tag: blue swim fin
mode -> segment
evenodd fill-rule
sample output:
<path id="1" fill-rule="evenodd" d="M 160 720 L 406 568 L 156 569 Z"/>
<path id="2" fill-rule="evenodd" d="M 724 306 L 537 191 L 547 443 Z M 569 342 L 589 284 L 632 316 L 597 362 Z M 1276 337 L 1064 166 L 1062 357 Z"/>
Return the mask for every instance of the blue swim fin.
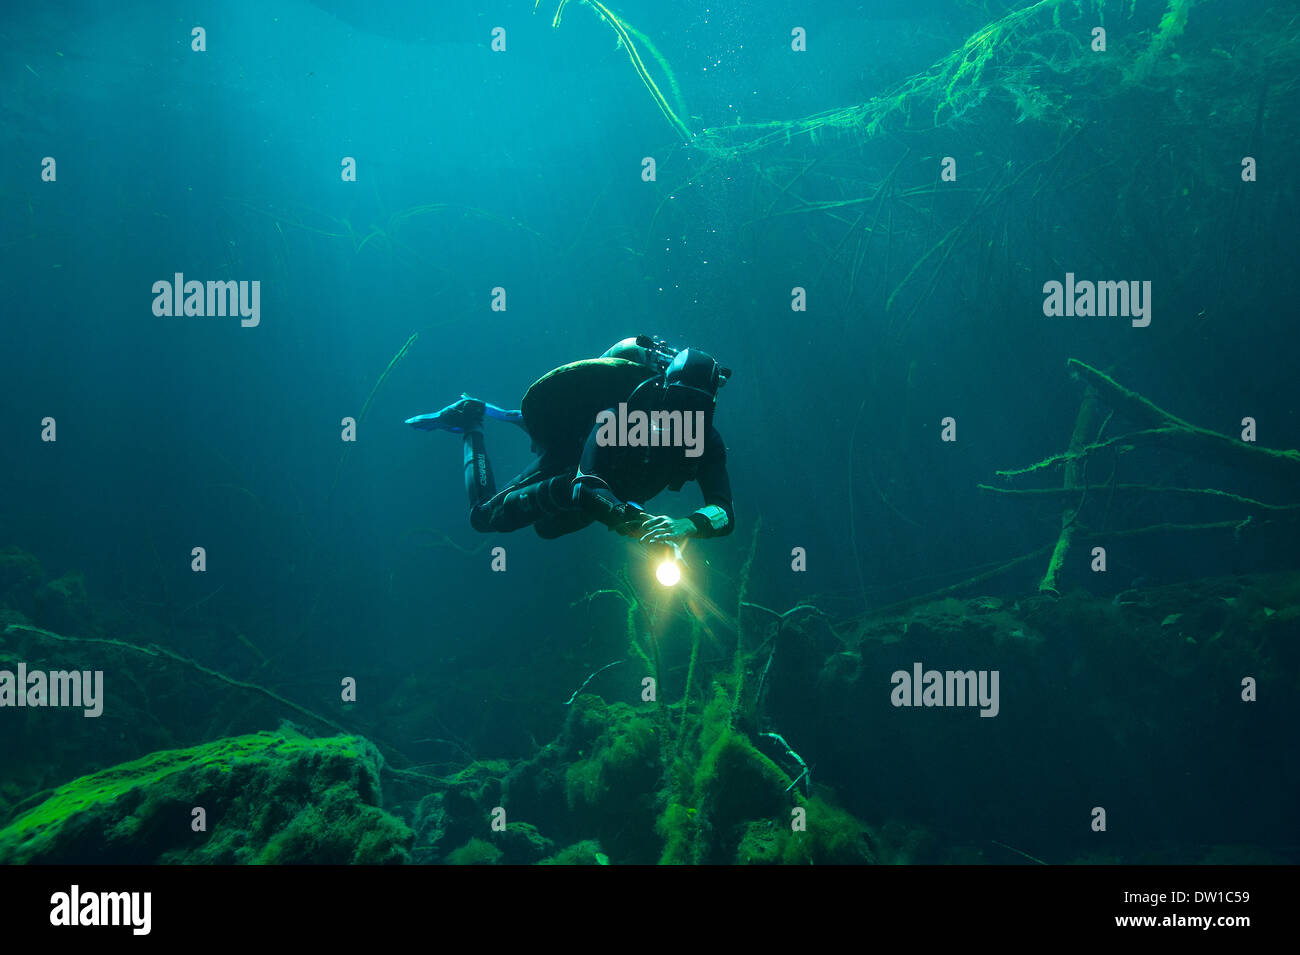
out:
<path id="1" fill-rule="evenodd" d="M 513 423 L 524 429 L 523 417 L 521 411 L 504 409 L 490 403 L 462 394 L 462 398 L 438 412 L 421 415 L 406 419 L 405 423 L 420 430 L 430 431 L 443 430 L 458 434 L 468 430 L 476 430 L 481 427 L 484 416 Z"/>

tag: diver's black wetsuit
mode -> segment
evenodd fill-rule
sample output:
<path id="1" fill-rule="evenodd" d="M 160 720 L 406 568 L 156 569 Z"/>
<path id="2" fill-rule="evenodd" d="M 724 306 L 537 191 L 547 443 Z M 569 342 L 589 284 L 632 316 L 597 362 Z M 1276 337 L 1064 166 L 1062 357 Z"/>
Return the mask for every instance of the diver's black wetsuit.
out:
<path id="1" fill-rule="evenodd" d="M 699 510 L 690 515 L 697 537 L 725 536 L 734 530 L 734 516 L 725 445 L 718 431 L 710 423 L 700 456 L 688 457 L 682 447 L 640 447 L 601 445 L 597 440 L 598 427 L 594 425 L 583 446 L 546 450 L 504 490 L 497 492 L 480 430 L 465 433 L 465 472 L 472 527 L 481 532 L 510 532 L 532 524 L 540 537 L 552 539 L 578 530 L 598 520 L 615 530 L 624 530 L 628 517 L 622 507 L 627 501 L 643 505 L 666 488 L 677 491 L 690 479 L 700 483 L 705 507 L 716 506 L 726 514 L 719 527 Z M 574 481 L 580 470 L 586 492 L 574 498 Z"/>

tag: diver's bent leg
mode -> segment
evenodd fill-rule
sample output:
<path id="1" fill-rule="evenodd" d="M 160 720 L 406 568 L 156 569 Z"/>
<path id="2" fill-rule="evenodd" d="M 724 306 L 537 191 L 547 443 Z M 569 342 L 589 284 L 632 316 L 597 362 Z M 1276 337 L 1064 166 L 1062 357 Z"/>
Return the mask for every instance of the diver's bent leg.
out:
<path id="1" fill-rule="evenodd" d="M 487 417 L 507 422 L 515 425 L 527 432 L 527 426 L 524 422 L 522 411 L 502 408 L 488 402 L 484 402 L 485 413 Z"/>
<path id="2" fill-rule="evenodd" d="M 470 507 L 474 509 L 490 500 L 496 493 L 494 477 L 486 454 L 483 433 L 479 430 L 466 431 L 463 439 L 465 480 Z"/>
<path id="3" fill-rule="evenodd" d="M 511 532 L 525 527 L 545 518 L 550 518 L 573 510 L 571 489 L 573 474 L 569 473 L 551 477 L 521 486 L 513 486 L 471 509 L 471 525 L 480 532 Z"/>

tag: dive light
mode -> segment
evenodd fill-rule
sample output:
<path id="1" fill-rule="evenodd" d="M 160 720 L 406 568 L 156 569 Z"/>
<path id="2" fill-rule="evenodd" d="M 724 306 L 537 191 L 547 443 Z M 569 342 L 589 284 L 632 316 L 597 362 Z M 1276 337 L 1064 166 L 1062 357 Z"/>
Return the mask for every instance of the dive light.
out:
<path id="1" fill-rule="evenodd" d="M 656 568 L 656 578 L 660 584 L 666 587 L 672 587 L 678 584 L 681 580 L 684 561 L 680 547 L 676 542 L 668 542 L 667 546 L 668 550 L 663 559 Z"/>

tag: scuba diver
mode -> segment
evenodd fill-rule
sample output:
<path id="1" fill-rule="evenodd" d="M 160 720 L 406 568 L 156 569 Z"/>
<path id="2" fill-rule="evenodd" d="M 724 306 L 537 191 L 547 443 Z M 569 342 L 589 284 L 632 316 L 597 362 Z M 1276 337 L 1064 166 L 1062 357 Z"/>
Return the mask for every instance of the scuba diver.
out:
<path id="1" fill-rule="evenodd" d="M 734 517 L 725 446 L 712 421 L 717 392 L 732 372 L 698 349 L 675 350 L 660 339 L 642 336 L 622 340 L 599 357 L 566 364 L 542 377 L 529 388 L 516 412 L 465 395 L 439 412 L 408 418 L 406 423 L 420 430 L 444 430 L 463 435 L 465 479 L 469 498 L 471 526 L 482 533 L 511 532 L 531 525 L 541 538 L 557 538 L 598 521 L 617 532 L 649 544 L 676 545 L 688 538 L 725 536 L 734 530 Z M 482 428 L 486 416 L 521 426 L 530 437 L 537 459 L 502 490 L 497 490 L 485 448 Z M 699 483 L 705 504 L 683 519 L 649 513 L 640 506 L 668 487 L 677 491 L 690 479 Z M 628 438 L 636 432 L 620 427 L 639 413 L 651 426 L 639 441 Z M 674 422 L 688 440 L 685 447 L 668 435 Z M 615 419 L 619 421 L 618 440 L 613 440 Z"/>

